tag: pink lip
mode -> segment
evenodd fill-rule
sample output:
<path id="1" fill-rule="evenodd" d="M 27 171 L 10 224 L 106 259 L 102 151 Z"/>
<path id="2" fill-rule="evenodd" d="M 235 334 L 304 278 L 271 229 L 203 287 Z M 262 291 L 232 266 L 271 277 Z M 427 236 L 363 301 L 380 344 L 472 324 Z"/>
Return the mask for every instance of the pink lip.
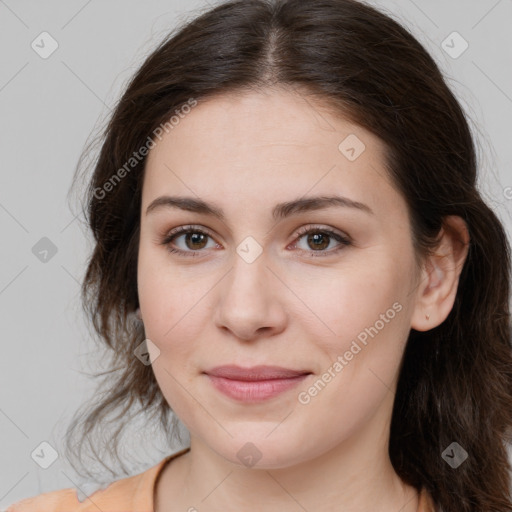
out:
<path id="1" fill-rule="evenodd" d="M 277 395 L 295 386 L 312 372 L 306 371 L 300 371 L 274 366 L 257 366 L 248 368 L 244 368 L 233 365 L 228 365 L 214 368 L 205 372 L 208 376 L 215 387 L 224 394 L 231 398 L 241 401 L 250 402 L 255 402 L 264 400 Z"/>

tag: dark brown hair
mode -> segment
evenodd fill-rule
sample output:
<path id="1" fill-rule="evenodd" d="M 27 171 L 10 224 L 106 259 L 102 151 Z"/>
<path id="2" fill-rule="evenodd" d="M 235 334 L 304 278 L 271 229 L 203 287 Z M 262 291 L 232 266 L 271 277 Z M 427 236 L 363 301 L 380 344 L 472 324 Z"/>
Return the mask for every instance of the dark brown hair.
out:
<path id="1" fill-rule="evenodd" d="M 509 309 L 510 247 L 501 222 L 484 202 L 476 187 L 477 167 L 474 142 L 464 113 L 430 54 L 402 25 L 377 10 L 356 0 L 233 0 L 214 7 L 171 33 L 142 64 L 116 106 L 101 137 L 101 145 L 85 197 L 86 218 L 96 241 L 81 290 L 84 307 L 112 359 L 103 397 L 68 429 L 68 450 L 74 450 L 70 440 L 75 429 L 81 428 L 80 451 L 85 440 L 95 452 L 91 435 L 118 408 L 120 413 L 110 421 L 120 427 L 105 443 L 115 451 L 118 437 L 128 420 L 126 415 L 137 405 L 142 413 L 158 413 L 162 430 L 171 434 L 177 423 L 169 429 L 170 407 L 163 397 L 150 366 L 139 363 L 133 351 L 145 338 L 142 326 L 132 321 L 138 302 L 136 279 L 141 197 L 145 158 L 138 160 L 106 194 L 104 186 L 163 123 L 192 98 L 198 102 L 217 94 L 231 94 L 279 85 L 308 94 L 329 106 L 333 112 L 371 131 L 386 143 L 388 175 L 407 202 L 418 262 L 431 253 L 446 216 L 459 215 L 466 222 L 471 240 L 452 311 L 442 324 L 426 332 L 411 330 L 401 365 L 391 424 L 389 454 L 395 470 L 402 480 L 418 489 L 427 488 L 438 509 L 447 512 L 502 512 L 512 510 L 510 494 L 510 466 L 506 450 L 512 428 L 512 352 Z M 443 451 L 455 441 L 468 452 L 468 457 L 456 470 L 442 458 Z"/>

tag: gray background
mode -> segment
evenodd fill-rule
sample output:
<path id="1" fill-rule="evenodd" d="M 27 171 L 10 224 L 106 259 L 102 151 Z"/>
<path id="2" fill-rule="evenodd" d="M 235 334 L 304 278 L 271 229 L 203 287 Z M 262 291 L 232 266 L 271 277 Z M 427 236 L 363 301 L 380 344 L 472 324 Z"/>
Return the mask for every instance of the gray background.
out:
<path id="1" fill-rule="evenodd" d="M 30 455 L 45 440 L 59 452 L 62 433 L 76 407 L 88 397 L 93 386 L 81 372 L 94 371 L 96 363 L 88 355 L 94 348 L 80 309 L 79 286 L 91 244 L 75 216 L 79 208 L 70 209 L 67 196 L 78 157 L 92 131 L 105 117 L 126 83 L 145 57 L 171 28 L 212 5 L 203 1 L 153 0 L 147 1 L 95 0 L 52 1 L 0 0 L 0 44 L 2 59 L 0 69 L 0 141 L 1 147 L 0 196 L 1 254 L 0 277 L 0 307 L 3 335 L 0 363 L 0 509 L 21 498 L 70 486 L 79 481 L 61 456 L 47 469 L 40 468 Z M 511 195 L 505 189 L 512 184 L 511 165 L 512 61 L 512 0 L 439 0 L 424 2 L 409 0 L 384 0 L 371 3 L 393 15 L 413 32 L 437 60 L 466 111 L 477 140 L 481 170 L 481 191 L 511 232 Z M 60 46 L 51 56 L 44 60 L 30 46 L 44 30 L 50 33 Z M 443 50 L 443 41 L 456 30 L 470 46 L 456 59 Z M 46 263 L 37 258 L 32 249 L 46 236 L 58 250 Z M 138 472 L 160 461 L 164 451 L 145 451 L 132 470 Z M 454 39 L 454 50 L 460 49 L 460 41 Z M 142 424 L 133 433 L 145 433 Z"/>

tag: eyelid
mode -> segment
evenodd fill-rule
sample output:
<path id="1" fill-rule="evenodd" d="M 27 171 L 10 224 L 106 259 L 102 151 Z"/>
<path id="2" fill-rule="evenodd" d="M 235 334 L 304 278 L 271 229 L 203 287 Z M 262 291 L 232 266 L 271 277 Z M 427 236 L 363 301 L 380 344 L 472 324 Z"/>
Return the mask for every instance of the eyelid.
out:
<path id="1" fill-rule="evenodd" d="M 324 226 L 316 224 L 301 227 L 295 234 L 293 243 L 295 248 L 302 238 L 310 233 L 326 233 L 331 239 L 335 239 L 338 243 L 338 246 L 333 249 L 327 250 L 317 250 L 319 251 L 299 249 L 300 252 L 305 253 L 312 257 L 328 257 L 337 254 L 346 247 L 353 245 L 352 238 L 348 235 L 335 228 L 328 226 Z"/>
<path id="2" fill-rule="evenodd" d="M 316 231 L 330 233 L 334 234 L 348 241 L 352 241 L 350 236 L 344 232 L 336 228 L 332 227 L 328 225 L 316 224 L 315 223 L 303 226 L 294 232 L 294 237 L 300 237 L 312 231 Z"/>
<path id="3" fill-rule="evenodd" d="M 313 223 L 299 228 L 294 231 L 294 238 L 290 241 L 294 241 L 296 238 L 315 230 L 327 232 L 333 232 L 339 236 L 349 241 L 352 241 L 350 236 L 348 234 L 328 225 L 316 224 Z M 169 238 L 180 233 L 185 233 L 189 231 L 195 231 L 203 233 L 214 239 L 216 238 L 209 229 L 200 225 L 194 224 L 188 224 L 179 226 L 170 230 L 165 230 L 162 235 L 162 237 Z"/>
<path id="4" fill-rule="evenodd" d="M 294 232 L 294 238 L 287 244 L 287 248 L 292 242 L 296 248 L 296 244 L 305 236 L 311 232 L 315 232 L 324 233 L 338 241 L 338 245 L 335 249 L 317 251 L 311 250 L 298 249 L 299 252 L 306 253 L 310 256 L 328 256 L 339 252 L 343 247 L 352 245 L 352 240 L 350 236 L 336 228 L 328 226 L 316 224 L 312 224 L 303 226 Z M 181 235 L 196 232 L 204 234 L 220 245 L 209 229 L 199 225 L 190 224 L 180 226 L 165 232 L 159 244 L 166 246 L 170 253 L 176 253 L 180 255 L 191 256 L 195 256 L 205 251 L 204 249 L 198 250 L 185 250 L 173 248 L 170 245 L 173 240 Z"/>
<path id="5" fill-rule="evenodd" d="M 184 225 L 176 227 L 170 230 L 166 230 L 161 237 L 161 241 L 158 242 L 162 245 L 169 245 L 174 239 L 183 234 L 187 234 L 191 232 L 198 232 L 204 234 L 208 236 L 218 244 L 218 243 L 212 233 L 209 229 L 199 225 Z M 195 252 L 193 251 L 182 251 L 185 252 Z"/>

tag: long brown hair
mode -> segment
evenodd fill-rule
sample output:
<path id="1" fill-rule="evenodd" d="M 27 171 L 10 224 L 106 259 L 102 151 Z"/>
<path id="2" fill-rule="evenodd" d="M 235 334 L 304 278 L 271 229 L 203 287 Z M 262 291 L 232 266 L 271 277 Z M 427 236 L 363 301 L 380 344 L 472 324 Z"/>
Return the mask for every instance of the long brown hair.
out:
<path id="1" fill-rule="evenodd" d="M 137 405 L 141 414 L 158 413 L 162 430 L 172 436 L 176 426 L 170 422 L 171 410 L 160 391 L 150 366 L 139 363 L 133 352 L 144 339 L 144 329 L 132 319 L 138 304 L 136 275 L 142 186 L 145 158 L 129 161 L 137 151 L 155 137 L 155 131 L 192 99 L 198 102 L 211 96 L 278 85 L 306 91 L 338 114 L 376 134 L 388 146 L 387 165 L 390 177 L 407 202 L 418 262 L 434 248 L 445 216 L 458 215 L 466 222 L 471 240 L 452 311 L 442 324 L 426 332 L 411 330 L 400 369 L 390 432 L 389 454 L 397 475 L 416 489 L 427 488 L 438 509 L 447 512 L 502 512 L 512 510 L 510 491 L 510 466 L 506 450 L 512 427 L 512 349 L 509 311 L 510 249 L 502 223 L 485 203 L 476 187 L 477 169 L 474 142 L 464 113 L 431 56 L 403 26 L 377 10 L 357 0 L 233 0 L 216 6 L 170 34 L 147 58 L 128 85 L 101 136 L 101 146 L 85 196 L 85 214 L 95 242 L 82 287 L 83 306 L 111 358 L 103 396 L 71 424 L 66 435 L 69 454 L 75 450 L 70 439 L 80 430 L 79 451 L 86 440 L 95 452 L 94 433 L 116 409 L 120 412 L 112 421 L 119 429 L 104 442 L 116 456 L 117 439 L 128 421 L 128 414 Z M 466 460 L 455 469 L 441 455 L 455 441 L 469 454 Z"/>

